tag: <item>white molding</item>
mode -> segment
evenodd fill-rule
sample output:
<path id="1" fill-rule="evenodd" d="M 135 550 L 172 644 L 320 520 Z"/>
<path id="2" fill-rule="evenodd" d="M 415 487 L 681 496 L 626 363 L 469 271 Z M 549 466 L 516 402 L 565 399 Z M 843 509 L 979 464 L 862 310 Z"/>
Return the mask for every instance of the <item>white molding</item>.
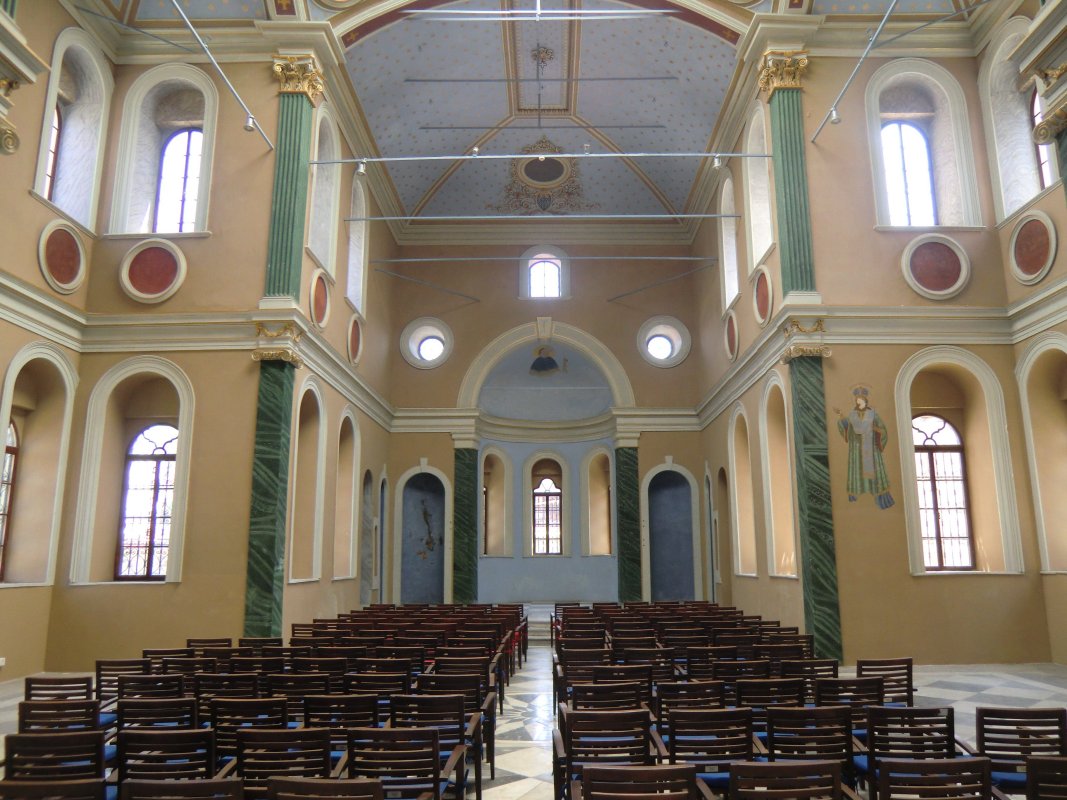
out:
<path id="1" fill-rule="evenodd" d="M 1010 236 L 1008 247 L 1008 262 L 1013 277 L 1020 283 L 1026 285 L 1035 285 L 1045 278 L 1050 271 L 1055 260 L 1058 245 L 1056 225 L 1047 213 L 1035 208 L 1031 208 L 1018 217 Z M 1043 224 L 1049 237 L 1049 252 L 1046 262 L 1038 272 L 1033 275 L 1027 275 L 1020 269 L 1016 259 L 1015 249 L 1018 236 L 1024 225 L 1033 220 L 1037 220 Z"/>
<path id="2" fill-rule="evenodd" d="M 96 508 L 100 487 L 100 455 L 105 433 L 107 408 L 115 388 L 128 378 L 141 374 L 152 374 L 167 380 L 175 390 L 179 400 L 178 439 L 174 481 L 175 491 L 172 514 L 166 583 L 180 582 L 184 548 L 185 522 L 189 488 L 193 426 L 195 418 L 195 393 L 192 383 L 186 374 L 177 364 L 154 355 L 141 355 L 129 358 L 113 366 L 97 382 L 89 396 L 74 524 L 70 580 L 74 584 L 89 583 L 96 521 Z"/>
<path id="3" fill-rule="evenodd" d="M 984 360 L 968 350 L 953 346 L 939 345 L 919 351 L 906 360 L 897 374 L 894 392 L 902 477 L 902 489 L 907 527 L 910 568 L 913 575 L 926 574 L 922 545 L 922 535 L 918 503 L 913 437 L 907 434 L 912 424 L 911 386 L 915 378 L 928 367 L 947 364 L 967 370 L 981 385 L 992 454 L 994 489 L 996 493 L 999 527 L 1006 573 L 1015 574 L 1023 572 L 1024 566 L 1020 538 L 1020 530 L 1004 396 L 997 376 Z"/>
<path id="4" fill-rule="evenodd" d="M 431 474 L 441 482 L 444 495 L 443 603 L 453 603 L 453 595 L 454 509 L 454 495 L 452 485 L 446 474 L 440 470 L 428 464 L 428 458 L 422 457 L 418 465 L 407 470 L 397 479 L 393 500 L 392 584 L 391 595 L 394 603 L 401 603 L 402 585 L 401 581 L 402 565 L 403 498 L 407 483 L 413 476 L 423 473 Z"/>
<path id="5" fill-rule="evenodd" d="M 688 469 L 674 461 L 672 456 L 668 456 L 666 461 L 648 470 L 642 478 L 639 495 L 642 591 L 642 600 L 651 601 L 651 552 L 649 490 L 652 479 L 658 474 L 669 471 L 678 473 L 688 482 L 690 490 L 690 518 L 691 564 L 693 571 L 693 597 L 698 598 L 703 595 L 704 589 L 701 564 L 700 535 L 700 517 L 699 488 L 695 478 Z"/>
<path id="6" fill-rule="evenodd" d="M 46 224 L 39 236 L 37 249 L 38 261 L 42 276 L 49 286 L 59 294 L 68 295 L 74 293 L 83 284 L 88 272 L 88 266 L 84 244 L 78 227 L 71 224 L 65 219 L 56 218 Z M 70 284 L 61 284 L 49 271 L 46 254 L 47 243 L 52 233 L 57 230 L 62 230 L 72 236 L 76 244 L 79 260 L 79 267 L 78 274 Z"/>
<path id="7" fill-rule="evenodd" d="M 636 346 L 639 353 L 646 362 L 658 368 L 668 368 L 676 366 L 684 361 L 691 351 L 692 338 L 688 329 L 680 320 L 673 316 L 665 315 L 658 315 L 648 319 L 639 327 L 636 337 Z M 673 351 L 671 355 L 664 359 L 656 359 L 648 350 L 647 343 L 650 338 L 657 335 L 665 336 L 671 343 Z"/>
<path id="8" fill-rule="evenodd" d="M 324 395 L 317 376 L 311 373 L 305 377 L 295 393 L 290 428 L 293 433 L 290 445 L 288 502 L 287 507 L 288 550 L 287 579 L 289 583 L 320 580 L 322 576 L 322 551 L 325 499 L 326 454 L 328 437 L 327 408 Z M 300 430 L 299 421 L 302 407 L 308 393 L 314 397 L 318 413 L 318 431 L 316 447 L 313 501 L 312 561 L 311 576 L 296 578 L 292 575 L 293 562 L 293 552 L 296 545 L 296 493 L 299 481 L 299 450 Z"/>
<path id="9" fill-rule="evenodd" d="M 54 583 L 59 539 L 67 472 L 69 468 L 68 458 L 75 393 L 79 382 L 79 375 L 67 355 L 57 346 L 49 342 L 35 342 L 25 346 L 15 353 L 7 367 L 0 399 L 0 420 L 10 420 L 15 384 L 24 367 L 34 360 L 45 360 L 52 365 L 62 380 L 65 392 L 62 425 L 60 430 L 56 472 L 52 503 L 51 522 L 48 532 L 48 546 L 44 581 L 19 585 L 50 585 Z"/>
<path id="10" fill-rule="evenodd" d="M 902 252 L 900 263 L 904 280 L 914 292 L 925 298 L 939 301 L 953 298 L 965 289 L 971 277 L 971 266 L 969 257 L 965 249 L 955 240 L 948 236 L 929 232 L 911 240 Z M 911 271 L 911 259 L 915 251 L 921 246 L 932 242 L 947 246 L 957 256 L 960 266 L 960 276 L 952 286 L 944 290 L 934 290 L 923 286 Z"/>
<path id="11" fill-rule="evenodd" d="M 184 252 L 174 243 L 162 238 L 147 238 L 130 248 L 122 258 L 119 271 L 119 283 L 125 294 L 135 301 L 144 304 L 155 304 L 164 302 L 180 290 L 187 274 L 187 262 Z M 151 248 L 159 248 L 167 251 L 175 258 L 176 272 L 174 280 L 161 293 L 150 295 L 142 292 L 132 285 L 129 273 L 134 259 L 142 252 Z"/>
<path id="12" fill-rule="evenodd" d="M 406 362 L 417 369 L 424 370 L 436 368 L 446 362 L 451 355 L 454 345 L 454 337 L 450 327 L 442 320 L 436 317 L 424 316 L 413 320 L 406 325 L 401 334 L 399 344 L 401 354 Z M 431 360 L 423 359 L 418 352 L 418 346 L 423 340 L 433 337 L 439 338 L 443 344 L 442 353 L 435 359 Z"/>

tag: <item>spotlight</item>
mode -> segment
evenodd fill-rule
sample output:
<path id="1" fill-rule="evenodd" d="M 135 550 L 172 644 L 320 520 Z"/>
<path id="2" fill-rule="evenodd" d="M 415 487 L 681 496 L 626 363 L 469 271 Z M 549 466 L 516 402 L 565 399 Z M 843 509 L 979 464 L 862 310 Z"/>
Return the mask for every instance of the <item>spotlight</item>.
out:
<path id="1" fill-rule="evenodd" d="M 480 148 L 477 146 L 475 146 L 471 148 L 471 154 L 474 158 L 478 156 L 480 152 Z"/>
<path id="2" fill-rule="evenodd" d="M 713 165 L 712 163 L 713 169 L 717 170 L 722 168 L 723 164 L 721 157 L 716 154 L 713 159 Z"/>
<path id="3" fill-rule="evenodd" d="M 830 113 L 829 120 L 831 124 L 838 124 L 842 121 L 839 113 L 836 107 L 831 107 Z"/>
<path id="4" fill-rule="evenodd" d="M 538 155 L 538 161 L 543 162 L 544 162 L 546 158 L 544 155 L 540 155 L 539 157 Z"/>
<path id="5" fill-rule="evenodd" d="M 367 171 L 367 164 L 366 160 L 362 160 L 357 163 L 356 174 L 358 176 L 365 176 Z"/>
<path id="6" fill-rule="evenodd" d="M 587 143 L 583 144 L 583 150 L 584 154 L 590 154 L 591 150 L 591 144 Z"/>
<path id="7" fill-rule="evenodd" d="M 244 126 L 244 130 L 251 132 L 255 130 L 256 126 L 256 122 L 255 118 L 252 114 L 248 114 L 245 121 Z"/>

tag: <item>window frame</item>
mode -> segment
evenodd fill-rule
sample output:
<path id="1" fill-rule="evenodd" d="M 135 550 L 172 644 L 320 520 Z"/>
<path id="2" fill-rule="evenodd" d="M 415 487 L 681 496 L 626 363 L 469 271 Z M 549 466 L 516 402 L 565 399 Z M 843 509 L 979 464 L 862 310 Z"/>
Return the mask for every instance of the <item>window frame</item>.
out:
<path id="1" fill-rule="evenodd" d="M 172 529 L 176 494 L 177 453 L 157 455 L 155 453 L 146 455 L 133 453 L 132 449 L 139 439 L 149 430 L 159 427 L 169 427 L 174 435 L 170 441 L 175 441 L 175 451 L 181 438 L 178 428 L 168 423 L 153 423 L 144 427 L 134 436 L 126 449 L 122 497 L 120 508 L 114 575 L 114 581 L 166 581 L 167 569 L 158 574 L 152 571 L 153 557 L 156 549 L 157 527 L 156 509 L 161 491 L 160 486 L 160 467 L 164 461 L 172 463 L 172 484 L 169 489 L 171 496 L 171 515 L 166 519 Z M 132 463 L 150 461 L 155 463 L 154 476 L 152 487 L 153 496 L 147 550 L 145 561 L 146 569 L 143 573 L 122 573 L 121 568 L 126 548 L 124 537 L 130 491 L 129 483 Z M 170 536 L 168 532 L 166 549 L 168 562 L 170 557 Z"/>
<path id="2" fill-rule="evenodd" d="M 722 308 L 724 317 L 738 300 L 741 294 L 740 279 L 740 260 L 738 254 L 738 218 L 724 216 L 719 219 L 719 258 L 722 265 L 721 276 Z M 728 173 L 722 182 L 719 198 L 719 214 L 736 214 L 735 186 L 732 174 Z"/>
<path id="3" fill-rule="evenodd" d="M 192 133 L 199 133 L 201 138 L 201 154 L 203 150 L 203 129 L 193 126 L 174 130 L 165 140 L 160 150 L 159 167 L 156 184 L 156 194 L 154 203 L 153 222 L 153 233 L 165 235 L 175 233 L 186 233 L 191 231 L 184 230 L 190 173 L 189 169 L 192 138 Z M 174 141 L 181 135 L 189 135 L 185 146 L 183 177 L 181 183 L 181 195 L 178 218 L 178 231 L 161 231 L 159 218 L 164 176 L 164 166 L 166 162 L 167 152 Z M 199 181 L 198 179 L 196 203 L 199 203 Z M 194 210 L 192 224 L 195 231 L 196 215 Z"/>
<path id="4" fill-rule="evenodd" d="M 961 444 L 955 445 L 926 445 L 912 444 L 916 462 L 916 486 L 920 499 L 920 532 L 924 547 L 924 570 L 932 572 L 972 572 L 977 570 L 974 535 L 974 530 L 971 520 L 971 509 L 965 451 L 962 434 L 948 419 L 938 414 L 923 412 L 912 415 L 913 425 L 911 431 L 915 431 L 914 420 L 924 417 L 938 419 L 954 432 Z M 943 536 L 938 501 L 938 475 L 936 454 L 958 454 L 964 504 L 964 516 L 967 527 L 967 548 L 970 566 L 945 566 L 943 540 L 948 537 Z M 919 476 L 918 463 L 921 455 L 927 463 L 927 471 L 932 507 L 934 531 L 928 536 L 926 527 L 922 522 L 924 509 L 921 503 L 922 492 L 918 492 L 918 485 L 925 481 Z M 937 555 L 937 564 L 932 565 L 925 559 L 925 542 L 933 539 Z M 950 537 L 958 540 L 964 537 Z"/>
<path id="5" fill-rule="evenodd" d="M 21 442 L 17 427 L 12 419 L 9 424 L 5 438 L 4 449 L 4 458 L 0 468 L 0 483 L 7 485 L 6 501 L 0 509 L 0 582 L 4 581 L 7 554 L 9 545 L 9 535 L 14 504 Z M 12 463 L 9 480 L 4 481 L 3 477 L 7 472 L 7 462 L 10 457 Z M 14 445 L 8 444 L 8 438 L 13 432 L 15 441 Z"/>
<path id="6" fill-rule="evenodd" d="M 63 122 L 62 105 L 57 101 L 54 107 L 51 123 L 49 127 L 48 143 L 46 150 L 43 178 L 43 196 L 50 202 L 54 202 L 54 193 L 56 182 L 55 178 L 59 168 L 59 156 L 61 144 Z"/>
<path id="7" fill-rule="evenodd" d="M 520 297 L 538 302 L 549 302 L 562 300 L 570 298 L 570 284 L 569 275 L 570 269 L 569 256 L 557 247 L 546 245 L 539 245 L 528 249 L 521 256 L 519 262 L 519 275 Z M 559 271 L 559 294 L 547 296 L 533 294 L 532 275 L 534 266 L 539 263 L 556 261 Z"/>
<path id="8" fill-rule="evenodd" d="M 887 129 L 894 127 L 899 129 L 897 140 L 900 146 L 900 179 L 903 186 L 904 212 L 907 220 L 904 224 L 890 223 L 897 227 L 934 227 L 939 225 L 938 203 L 935 188 L 935 177 L 931 152 L 931 144 L 927 132 L 912 122 L 883 115 L 883 122 L 880 133 L 883 157 L 882 163 L 887 192 L 887 202 L 891 219 L 895 211 L 892 197 L 889 193 L 889 169 L 885 155 L 885 134 Z M 932 222 L 914 222 L 913 208 L 916 204 L 912 202 L 913 194 L 909 176 L 911 172 L 908 167 L 909 155 L 904 139 L 904 128 L 914 131 L 923 143 L 929 199 L 931 210 Z"/>
<path id="9" fill-rule="evenodd" d="M 541 450 L 530 455 L 524 462 L 522 475 L 523 487 L 522 503 L 523 511 L 522 536 L 522 551 L 524 557 L 541 558 L 566 558 L 572 555 L 572 521 L 569 516 L 572 512 L 570 492 L 571 482 L 570 468 L 566 459 L 555 451 Z M 535 482 L 534 469 L 543 461 L 552 461 L 558 470 L 559 479 L 558 488 L 560 492 L 560 553 L 534 553 L 534 494 L 541 481 Z"/>
<path id="10" fill-rule="evenodd" d="M 537 556 L 556 556 L 563 555 L 563 505 L 564 495 L 562 481 L 562 467 L 559 471 L 559 485 L 549 476 L 544 477 L 532 487 L 530 496 L 533 522 L 531 531 L 532 543 L 532 555 Z M 556 525 L 551 524 L 552 498 L 558 498 L 558 521 Z M 543 510 L 545 521 L 543 525 L 539 525 L 539 510 Z M 538 536 L 538 530 L 543 527 L 546 533 L 543 537 Z M 547 481 L 555 491 L 543 489 Z M 558 552 L 551 552 L 554 540 L 558 547 Z M 558 530 L 558 536 L 552 536 L 553 527 Z M 539 541 L 543 541 L 542 549 L 539 549 Z M 532 476 L 531 484 L 537 479 Z"/>
<path id="11" fill-rule="evenodd" d="M 1031 140 L 1035 153 L 1038 182 L 1041 191 L 1050 187 L 1056 181 L 1055 168 L 1055 159 L 1052 153 L 1052 144 L 1041 145 Z M 1030 119 L 1035 129 L 1044 119 L 1044 110 L 1040 95 L 1036 87 L 1032 91 L 1028 107 L 1030 114 Z"/>

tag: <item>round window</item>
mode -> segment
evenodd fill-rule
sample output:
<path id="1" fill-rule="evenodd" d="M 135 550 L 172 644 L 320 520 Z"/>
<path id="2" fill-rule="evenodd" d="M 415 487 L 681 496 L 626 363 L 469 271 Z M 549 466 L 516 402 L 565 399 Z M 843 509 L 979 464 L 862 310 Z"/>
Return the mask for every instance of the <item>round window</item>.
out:
<path id="1" fill-rule="evenodd" d="M 445 348 L 443 340 L 439 336 L 432 335 L 424 337 L 418 344 L 417 349 L 420 358 L 426 361 L 436 361 L 443 353 Z"/>
<path id="2" fill-rule="evenodd" d="M 638 349 L 644 359 L 649 363 L 659 367 L 672 367 L 682 362 L 688 355 L 691 345 L 691 338 L 688 330 L 683 323 L 674 317 L 664 316 L 657 316 L 646 321 L 641 327 L 638 333 Z"/>
<path id="3" fill-rule="evenodd" d="M 400 343 L 402 356 L 415 368 L 426 369 L 438 366 L 446 360 L 452 351 L 453 339 L 451 331 L 443 321 L 435 318 L 424 317 L 414 320 L 405 327 Z"/>
<path id="4" fill-rule="evenodd" d="M 670 358 L 674 351 L 674 344 L 669 337 L 663 334 L 655 334 L 648 339 L 646 343 L 647 352 L 654 358 L 661 361 Z"/>

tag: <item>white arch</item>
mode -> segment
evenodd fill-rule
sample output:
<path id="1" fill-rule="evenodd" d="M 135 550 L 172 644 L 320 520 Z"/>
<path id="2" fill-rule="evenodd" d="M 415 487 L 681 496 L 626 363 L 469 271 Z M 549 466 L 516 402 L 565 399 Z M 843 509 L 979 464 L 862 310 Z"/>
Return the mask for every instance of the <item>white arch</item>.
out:
<path id="1" fill-rule="evenodd" d="M 865 100 L 877 224 L 887 226 L 891 224 L 881 140 L 880 98 L 883 91 L 892 83 L 903 76 L 912 76 L 916 81 L 928 86 L 933 86 L 942 93 L 947 103 L 948 124 L 951 134 L 945 138 L 953 150 L 951 163 L 945 162 L 946 177 L 951 176 L 948 187 L 938 180 L 935 157 L 935 192 L 940 225 L 982 225 L 976 178 L 973 167 L 974 160 L 965 95 L 957 80 L 949 71 L 934 62 L 916 58 L 898 58 L 888 62 L 873 74 L 866 87 Z M 945 219 L 944 211 L 948 198 L 957 194 L 960 202 L 959 219 Z"/>
<path id="2" fill-rule="evenodd" d="M 788 451 L 786 460 L 793 518 L 792 531 L 794 554 L 800 553 L 796 538 L 797 522 L 793 454 L 793 433 L 788 421 L 791 417 L 791 406 L 782 375 L 776 370 L 771 370 L 764 384 L 760 399 L 759 416 L 760 463 L 762 480 L 762 494 L 764 513 L 768 575 L 792 578 L 799 576 L 799 565 L 794 573 L 779 573 L 777 569 L 773 496 L 774 490 L 771 472 L 771 460 L 772 456 L 769 439 L 770 435 L 768 413 L 768 405 L 771 392 L 776 389 L 781 392 L 783 403 L 786 413 L 785 428 Z"/>
<path id="3" fill-rule="evenodd" d="M 100 481 L 100 453 L 103 446 L 107 405 L 115 388 L 128 378 L 143 374 L 153 375 L 166 379 L 175 390 L 179 401 L 178 441 L 175 467 L 174 492 L 166 583 L 180 582 L 184 547 L 185 523 L 192 455 L 191 448 L 195 415 L 195 395 L 192 383 L 186 374 L 177 364 L 157 356 L 144 355 L 127 359 L 110 368 L 99 380 L 90 395 L 86 415 L 86 425 L 74 526 L 70 579 L 73 584 L 89 583 L 96 507 Z"/>
<path id="4" fill-rule="evenodd" d="M 604 374 L 611 388 L 614 406 L 627 408 L 635 406 L 635 397 L 624 366 L 606 345 L 581 329 L 565 323 L 551 321 L 551 341 L 573 346 L 594 361 Z M 496 363 L 516 347 L 540 339 L 537 322 L 531 322 L 511 329 L 500 335 L 483 348 L 472 361 L 462 381 L 458 395 L 457 408 L 464 409 L 476 408 L 481 387 Z"/>
<path id="5" fill-rule="evenodd" d="M 322 548 L 325 504 L 325 488 L 326 456 L 328 437 L 327 410 L 324 390 L 316 375 L 308 375 L 301 384 L 296 395 L 297 400 L 293 408 L 290 430 L 294 432 L 290 446 L 290 474 L 287 522 L 289 545 L 288 581 L 292 583 L 320 580 L 322 572 Z M 298 477 L 299 419 L 303 403 L 308 393 L 314 397 L 319 415 L 315 475 L 312 575 L 308 578 L 294 579 L 292 573 L 292 555 L 295 544 L 296 529 L 294 516 Z"/>
<path id="6" fill-rule="evenodd" d="M 651 601 L 651 550 L 648 489 L 653 478 L 658 474 L 669 471 L 675 472 L 684 477 L 690 487 L 691 543 L 691 562 L 694 578 L 694 598 L 702 597 L 704 591 L 701 564 L 701 553 L 699 541 L 699 526 L 700 522 L 698 485 L 692 473 L 685 467 L 673 461 L 673 457 L 668 456 L 666 461 L 648 470 L 642 480 L 639 495 L 641 552 L 642 600 Z"/>
<path id="7" fill-rule="evenodd" d="M 123 105 L 121 130 L 119 139 L 116 176 L 109 231 L 113 233 L 146 232 L 151 230 L 151 225 L 145 230 L 134 230 L 130 218 L 135 191 L 142 191 L 135 187 L 135 168 L 139 160 L 139 144 L 141 137 L 142 109 L 151 91 L 161 84 L 172 81 L 189 84 L 203 95 L 204 101 L 203 135 L 196 216 L 194 227 L 197 232 L 206 230 L 211 193 L 210 189 L 217 117 L 218 93 L 214 83 L 207 74 L 195 66 L 179 63 L 158 65 L 139 76 L 130 87 Z M 153 197 L 156 187 L 152 186 Z"/>
<path id="8" fill-rule="evenodd" d="M 1040 553 L 1042 571 L 1065 571 L 1052 569 L 1048 551 L 1049 527 L 1046 523 L 1040 485 L 1032 417 L 1030 409 L 1029 382 L 1031 370 L 1042 355 L 1054 350 L 1067 354 L 1067 335 L 1059 332 L 1049 331 L 1036 336 L 1029 342 L 1023 354 L 1017 363 L 1015 371 L 1020 395 L 1025 439 Z"/>
<path id="9" fill-rule="evenodd" d="M 910 433 L 912 422 L 911 387 L 917 375 L 930 367 L 948 365 L 964 368 L 977 380 L 983 392 L 990 440 L 1005 573 L 1021 573 L 1024 567 L 1020 539 L 1020 532 L 1012 470 L 1007 421 L 1003 392 L 996 375 L 986 362 L 970 351 L 958 347 L 945 345 L 927 348 L 914 354 L 902 365 L 895 382 L 894 395 L 900 452 L 905 513 L 911 575 L 927 575 L 922 548 L 922 534 L 918 503 L 914 445 Z"/>
<path id="10" fill-rule="evenodd" d="M 593 460 L 597 457 L 602 455 L 607 457 L 609 466 L 609 486 L 615 487 L 615 473 L 614 454 L 611 449 L 606 446 L 595 446 L 584 455 L 580 466 L 579 483 L 581 554 L 585 556 L 590 556 L 591 547 L 590 536 L 590 493 L 591 489 L 589 475 Z M 609 555 L 614 556 L 617 552 L 617 522 L 615 510 L 616 505 L 613 501 L 610 516 L 610 526 L 611 538 Z"/>
<path id="11" fill-rule="evenodd" d="M 338 444 L 346 421 L 351 424 L 353 441 L 351 486 L 343 487 L 338 485 L 335 490 L 339 493 L 344 490 L 350 491 L 351 503 L 349 526 L 349 560 L 345 575 L 338 578 L 357 578 L 358 547 L 360 535 L 361 503 L 361 475 L 362 437 L 356 412 L 352 404 L 346 404 L 340 416 L 336 430 Z M 333 572 L 337 578 L 337 566 L 335 562 Z M 338 533 L 335 524 L 334 533 L 335 540 Z"/>
<path id="12" fill-rule="evenodd" d="M 509 558 L 514 556 L 514 494 L 513 465 L 509 454 L 498 446 L 490 445 L 483 448 L 479 454 L 478 489 L 484 489 L 485 460 L 490 456 L 497 458 L 501 463 L 503 472 L 504 495 L 505 536 L 508 543 L 508 552 L 504 554 L 488 554 L 484 553 L 486 541 L 486 521 L 484 517 L 484 506 L 479 503 L 481 524 L 479 528 L 479 540 L 482 544 L 480 557 L 485 556 L 503 555 Z"/>
<path id="13" fill-rule="evenodd" d="M 453 603 L 453 575 L 454 525 L 453 514 L 454 499 L 451 481 L 442 471 L 429 465 L 426 458 L 420 458 L 420 464 L 407 470 L 398 478 L 394 495 L 393 509 L 392 577 L 391 596 L 394 602 L 399 603 L 401 596 L 401 558 L 403 511 L 403 496 L 406 483 L 415 475 L 422 473 L 431 474 L 442 482 L 445 502 L 443 572 L 444 603 Z"/>
<path id="14" fill-rule="evenodd" d="M 55 566 L 68 464 L 68 457 L 75 390 L 79 380 L 78 375 L 66 354 L 57 346 L 49 342 L 39 341 L 25 346 L 14 355 L 6 370 L 0 401 L 0 420 L 10 420 L 15 385 L 24 367 L 34 360 L 46 361 L 54 367 L 63 382 L 65 392 L 62 425 L 51 517 L 52 521 L 48 534 L 48 557 L 44 583 L 49 585 L 54 582 Z"/>
<path id="15" fill-rule="evenodd" d="M 734 407 L 728 422 L 728 457 L 727 472 L 731 497 L 733 571 L 735 575 L 753 576 L 758 574 L 758 560 L 753 553 L 757 568 L 755 573 L 742 572 L 741 555 L 741 541 L 742 531 L 740 507 L 739 480 L 735 440 L 738 420 L 743 420 L 746 427 L 746 439 L 748 443 L 749 461 L 748 467 L 749 473 L 748 477 L 750 486 L 752 482 L 751 463 L 753 450 L 751 442 L 751 430 L 743 404 L 739 400 Z M 754 495 L 753 497 L 753 528 L 755 522 Z M 753 549 L 755 552 L 755 531 L 753 530 Z"/>
<path id="16" fill-rule="evenodd" d="M 83 102 L 78 104 L 78 113 L 83 127 L 80 136 L 75 136 L 73 131 L 68 132 L 75 146 L 85 147 L 85 151 L 77 154 L 86 157 L 77 164 L 57 165 L 66 172 L 70 167 L 89 166 L 85 184 L 77 180 L 70 188 L 76 195 L 68 200 L 56 196 L 52 203 L 91 231 L 95 231 L 105 143 L 114 82 L 109 63 L 92 37 L 81 28 L 67 28 L 60 33 L 55 42 L 45 103 L 34 185 L 34 191 L 41 197 L 46 196 L 46 173 L 51 135 L 52 117 L 59 99 L 59 86 L 63 62 L 71 48 L 79 50 L 79 66 L 89 71 L 87 78 L 96 85 L 85 89 L 95 88 L 100 95 L 93 103 Z"/>

